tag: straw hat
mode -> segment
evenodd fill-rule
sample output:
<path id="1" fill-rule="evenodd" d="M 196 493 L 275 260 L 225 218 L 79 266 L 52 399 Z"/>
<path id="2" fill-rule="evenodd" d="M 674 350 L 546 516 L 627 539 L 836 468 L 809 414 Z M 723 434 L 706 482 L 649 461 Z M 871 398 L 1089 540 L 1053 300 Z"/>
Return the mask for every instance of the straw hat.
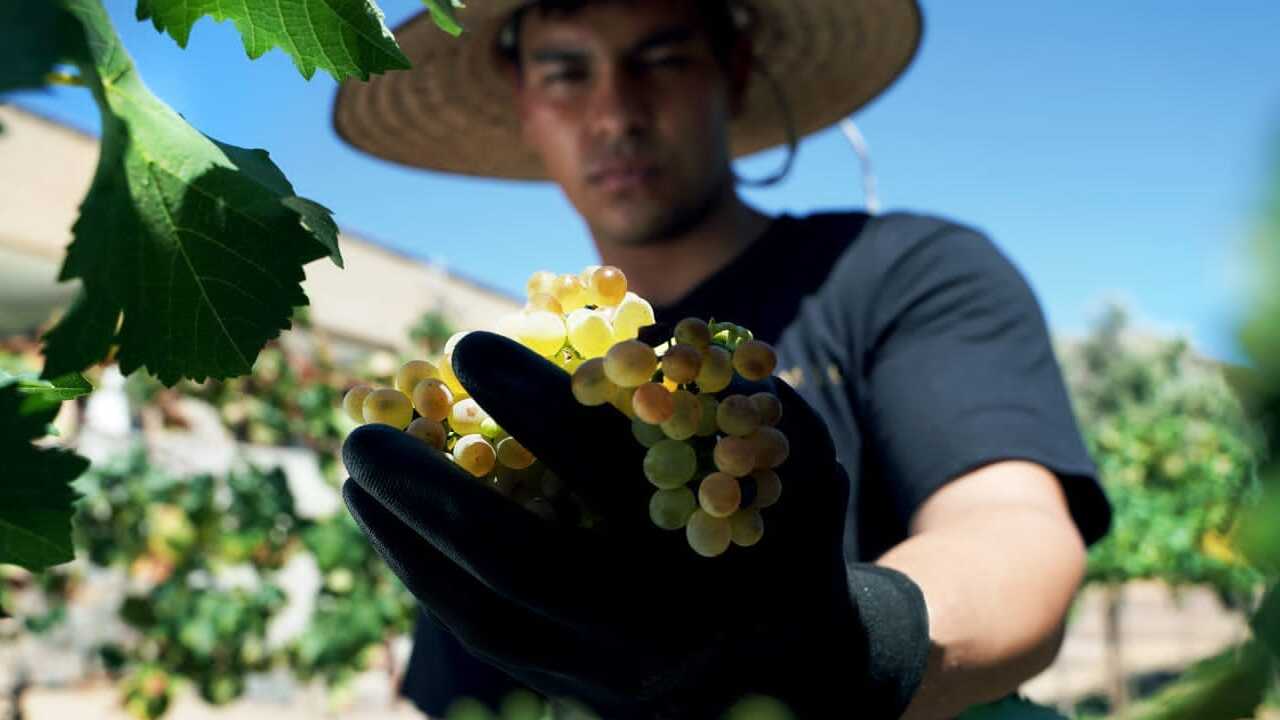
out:
<path id="1" fill-rule="evenodd" d="M 389 72 L 366 81 L 348 80 L 339 87 L 333 111 L 333 125 L 341 138 L 365 152 L 404 165 L 460 174 L 518 179 L 544 179 L 538 158 L 523 147 L 508 81 L 502 73 L 496 38 L 511 14 L 529 0 L 470 0 L 459 15 L 468 30 L 458 39 L 438 29 L 425 10 L 393 30 L 413 69 Z M 746 10 L 756 58 L 785 95 L 797 134 L 802 136 L 831 125 L 871 101 L 904 71 L 918 49 L 923 19 L 916 0 L 734 0 Z M 750 83 L 743 112 L 731 125 L 732 152 L 736 157 L 786 142 L 786 124 L 774 89 L 756 73 Z"/>

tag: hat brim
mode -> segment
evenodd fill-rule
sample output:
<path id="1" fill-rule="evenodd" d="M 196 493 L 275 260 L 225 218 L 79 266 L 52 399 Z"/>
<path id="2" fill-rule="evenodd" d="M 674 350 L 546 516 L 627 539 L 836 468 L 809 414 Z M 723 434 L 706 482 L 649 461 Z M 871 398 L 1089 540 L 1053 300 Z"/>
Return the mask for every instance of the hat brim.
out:
<path id="1" fill-rule="evenodd" d="M 533 180 L 545 179 L 540 160 L 522 144 L 511 88 L 495 45 L 498 32 L 511 13 L 529 0 L 476 0 L 460 13 L 468 32 L 458 39 L 439 30 L 425 10 L 392 31 L 413 68 L 341 83 L 334 102 L 332 122 L 339 137 L 364 152 L 402 165 L 465 175 Z M 740 0 L 753 14 L 753 43 L 756 62 L 776 80 L 777 90 L 783 93 L 797 132 L 801 136 L 825 128 L 865 106 L 902 74 L 918 50 L 924 23 L 916 0 Z M 786 123 L 774 88 L 753 74 L 741 111 L 731 125 L 731 150 L 735 157 L 773 147 L 786 141 Z"/>

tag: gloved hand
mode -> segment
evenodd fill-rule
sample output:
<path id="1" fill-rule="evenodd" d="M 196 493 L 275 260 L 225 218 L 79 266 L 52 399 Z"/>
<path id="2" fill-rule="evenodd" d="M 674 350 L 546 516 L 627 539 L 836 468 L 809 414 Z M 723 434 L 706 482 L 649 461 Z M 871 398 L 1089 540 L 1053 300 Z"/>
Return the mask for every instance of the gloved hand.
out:
<path id="1" fill-rule="evenodd" d="M 343 458 L 351 477 L 343 487 L 346 504 L 379 553 L 426 609 L 476 655 L 544 694 L 577 698 L 607 718 L 715 718 L 740 695 L 759 692 L 783 700 L 801 717 L 898 718 L 922 677 L 929 646 L 925 606 L 918 587 L 901 573 L 871 565 L 844 563 L 842 544 L 848 488 L 824 424 L 794 390 L 778 379 L 768 383 L 785 408 L 779 426 L 790 440 L 790 457 L 778 470 L 784 484 L 780 502 L 764 511 L 765 535 L 753 548 L 734 547 L 716 558 L 699 557 L 688 547 L 682 531 L 662 531 L 648 520 L 648 500 L 654 489 L 641 472 L 644 449 L 631 437 L 628 420 L 611 406 L 583 407 L 573 398 L 567 373 L 503 336 L 480 332 L 467 335 L 454 349 L 453 366 L 460 381 L 498 424 L 515 437 L 607 519 L 607 529 L 582 529 L 548 522 L 478 482 L 437 451 L 390 427 L 371 425 L 356 429 L 344 443 Z"/>

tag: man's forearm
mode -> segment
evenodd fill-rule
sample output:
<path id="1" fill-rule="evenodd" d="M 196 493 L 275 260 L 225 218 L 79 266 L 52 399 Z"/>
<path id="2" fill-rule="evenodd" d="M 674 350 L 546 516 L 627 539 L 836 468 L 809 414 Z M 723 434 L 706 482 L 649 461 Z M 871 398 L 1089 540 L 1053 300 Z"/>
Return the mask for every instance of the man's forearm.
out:
<path id="1" fill-rule="evenodd" d="M 910 537 L 876 561 L 906 574 L 920 586 L 929 609 L 932 649 L 926 674 L 902 720 L 942 720 L 953 718 L 971 705 L 998 699 L 1049 665 L 1057 653 L 1062 637 L 1063 619 L 1084 575 L 1085 548 L 1074 527 L 1038 508 L 992 506 L 957 522 Z"/>

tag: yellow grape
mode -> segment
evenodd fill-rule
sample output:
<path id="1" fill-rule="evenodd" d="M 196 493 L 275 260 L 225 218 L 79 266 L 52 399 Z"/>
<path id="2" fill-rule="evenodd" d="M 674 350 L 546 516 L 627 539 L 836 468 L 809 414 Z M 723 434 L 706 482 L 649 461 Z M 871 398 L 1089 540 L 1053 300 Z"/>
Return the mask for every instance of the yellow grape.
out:
<path id="1" fill-rule="evenodd" d="M 366 398 L 373 388 L 368 385 L 362 384 L 353 387 L 345 394 L 343 401 L 343 408 L 347 415 L 354 421 L 358 423 L 364 423 L 365 421 L 363 414 L 363 404 Z"/>
<path id="2" fill-rule="evenodd" d="M 546 292 L 538 292 L 531 295 L 526 306 L 526 310 L 544 310 L 559 315 L 563 315 L 564 311 L 558 300 L 552 295 Z"/>
<path id="3" fill-rule="evenodd" d="M 453 334 L 446 342 L 442 350 L 442 355 L 451 355 L 458 342 L 464 337 L 470 333 L 470 331 L 461 331 Z M 442 367 L 438 369 L 443 370 L 443 365 L 447 365 L 449 363 L 442 363 Z"/>
<path id="4" fill-rule="evenodd" d="M 706 476 L 701 482 L 698 495 L 699 505 L 703 511 L 714 517 L 723 518 L 729 517 L 739 509 L 742 497 L 740 483 L 736 477 L 722 472 L 713 472 Z"/>
<path id="5" fill-rule="evenodd" d="M 782 485 L 778 474 L 772 470 L 766 469 L 756 469 L 749 476 L 755 480 L 756 486 L 756 496 L 750 507 L 761 509 L 767 508 L 777 503 L 782 493 Z"/>
<path id="6" fill-rule="evenodd" d="M 718 401 L 712 394 L 702 393 L 696 396 L 700 407 L 700 413 L 699 422 L 695 434 L 700 437 L 709 437 L 715 435 L 718 429 L 717 423 Z"/>
<path id="7" fill-rule="evenodd" d="M 732 534 L 729 520 L 725 518 L 716 518 L 699 509 L 693 512 L 686 526 L 686 538 L 691 548 L 700 555 L 706 557 L 715 557 L 725 552 L 730 545 Z"/>
<path id="8" fill-rule="evenodd" d="M 394 380 L 394 384 L 397 390 L 408 396 L 412 395 L 414 389 L 419 382 L 426 379 L 438 377 L 438 372 L 434 365 L 426 361 L 420 360 L 411 360 L 403 365 L 397 373 Z"/>
<path id="9" fill-rule="evenodd" d="M 649 424 L 637 418 L 632 421 L 631 428 L 633 436 L 641 445 L 647 448 L 651 447 L 659 441 L 667 437 L 659 426 Z"/>
<path id="10" fill-rule="evenodd" d="M 579 403 L 589 406 L 597 406 L 611 401 L 617 388 L 607 377 L 604 370 L 604 360 L 600 358 L 592 358 L 581 363 L 573 373 L 571 381 L 571 391 Z"/>
<path id="11" fill-rule="evenodd" d="M 746 438 L 756 449 L 756 467 L 765 468 L 776 468 L 785 462 L 789 454 L 789 442 L 785 434 L 772 426 L 762 426 Z"/>
<path id="12" fill-rule="evenodd" d="M 492 417 L 487 416 L 482 421 L 480 425 L 480 434 L 492 441 L 496 442 L 509 435 L 494 421 Z"/>
<path id="13" fill-rule="evenodd" d="M 623 387 L 635 387 L 650 381 L 657 368 L 657 357 L 652 347 L 638 340 L 629 340 L 615 344 L 608 350 L 604 360 L 605 373 L 614 384 Z"/>
<path id="14" fill-rule="evenodd" d="M 590 279 L 594 272 L 600 268 L 600 265 L 591 264 L 586 266 L 583 270 L 579 272 L 577 277 L 586 288 L 590 289 Z"/>
<path id="15" fill-rule="evenodd" d="M 534 455 L 522 445 L 513 437 L 508 436 L 498 442 L 496 450 L 497 461 L 506 467 L 518 470 L 528 468 L 535 460 Z"/>
<path id="16" fill-rule="evenodd" d="M 540 355 L 547 357 L 552 355 L 564 346 L 566 335 L 565 323 L 559 315 L 545 310 L 535 310 L 523 314 L 518 329 L 518 341 Z"/>
<path id="17" fill-rule="evenodd" d="M 721 391 L 730 384 L 733 374 L 732 356 L 722 347 L 711 345 L 703 357 L 703 362 L 696 380 L 699 390 L 706 393 L 713 393 Z"/>
<path id="18" fill-rule="evenodd" d="M 625 298 L 627 291 L 627 280 L 621 270 L 613 266 L 605 266 L 596 269 L 591 273 L 587 285 L 591 304 L 603 307 L 617 306 Z"/>
<path id="19" fill-rule="evenodd" d="M 437 367 L 439 374 L 439 379 L 443 381 L 452 394 L 455 401 L 469 397 L 469 393 L 461 384 L 453 370 L 451 354 L 447 353 L 442 356 L 441 361 Z"/>
<path id="20" fill-rule="evenodd" d="M 674 400 L 670 391 L 662 384 L 650 382 L 643 384 L 636 388 L 632 397 L 632 405 L 638 419 L 650 424 L 659 425 L 669 419 L 673 415 L 675 408 Z"/>
<path id="21" fill-rule="evenodd" d="M 452 454 L 458 465 L 471 474 L 477 477 L 483 477 L 493 470 L 496 462 L 496 452 L 492 445 L 482 436 L 478 434 L 466 434 L 455 443 Z"/>
<path id="22" fill-rule="evenodd" d="M 701 368 L 702 362 L 701 352 L 695 346 L 687 344 L 676 344 L 666 351 L 661 360 L 661 367 L 664 377 L 678 384 L 687 384 L 695 381 Z"/>
<path id="23" fill-rule="evenodd" d="M 423 417 L 419 417 L 411 422 L 405 430 L 407 434 L 417 438 L 429 446 L 439 450 L 445 450 L 447 439 L 447 431 L 441 422 Z"/>
<path id="24" fill-rule="evenodd" d="M 452 406 L 448 420 L 450 428 L 456 433 L 460 435 L 479 434 L 483 421 L 489 417 L 474 399 L 468 398 L 458 401 Z"/>
<path id="25" fill-rule="evenodd" d="M 553 273 L 544 270 L 535 272 L 531 275 L 526 284 L 527 297 L 532 298 L 536 295 L 541 294 L 553 295 L 557 276 Z"/>
<path id="26" fill-rule="evenodd" d="M 558 277 L 555 282 L 553 295 L 558 301 L 566 313 L 585 306 L 588 301 L 587 289 L 578 276 L 567 274 Z"/>
<path id="27" fill-rule="evenodd" d="M 734 544 L 744 547 L 750 547 L 759 542 L 764 532 L 764 526 L 762 514 L 758 510 L 750 509 L 743 509 L 731 516 L 729 520 L 731 529 L 731 539 Z"/>
<path id="28" fill-rule="evenodd" d="M 397 390 L 389 388 L 382 388 L 371 391 L 366 397 L 362 405 L 363 416 L 366 422 L 390 425 L 400 430 L 406 428 L 412 419 L 413 409 L 409 400 L 404 394 Z"/>
<path id="29" fill-rule="evenodd" d="M 655 323 L 655 315 L 652 307 L 647 301 L 631 292 L 627 292 L 621 302 L 613 309 L 612 320 L 615 342 L 634 339 L 638 337 L 639 329 Z"/>
<path id="30" fill-rule="evenodd" d="M 613 327 L 603 313 L 584 308 L 580 308 L 570 313 L 566 320 L 569 342 L 584 358 L 603 357 L 613 342 Z"/>
<path id="31" fill-rule="evenodd" d="M 766 343 L 753 339 L 739 344 L 733 354 L 733 367 L 744 378 L 751 381 L 761 381 L 769 377 L 777 366 L 777 358 L 773 348 Z"/>
<path id="32" fill-rule="evenodd" d="M 717 410 L 717 425 L 719 429 L 729 435 L 746 436 L 755 431 L 760 425 L 759 413 L 755 405 L 746 395 L 734 394 L 720 400 Z"/>
<path id="33" fill-rule="evenodd" d="M 414 387 L 411 398 L 413 406 L 422 417 L 439 422 L 445 420 L 453 403 L 453 394 L 440 378 L 428 378 L 421 381 Z"/>
<path id="34" fill-rule="evenodd" d="M 699 427 L 702 417 L 702 406 L 697 397 L 687 390 L 679 389 L 672 393 L 673 405 L 673 412 L 670 418 L 661 424 L 662 431 L 670 438 L 680 440 L 684 440 L 693 436 Z"/>
<path id="35" fill-rule="evenodd" d="M 690 517 L 697 508 L 697 502 L 691 490 L 685 487 L 667 490 L 660 489 L 655 491 L 650 500 L 649 509 L 650 518 L 657 527 L 667 530 L 677 530 L 685 527 Z"/>
<path id="36" fill-rule="evenodd" d="M 707 349 L 711 342 L 711 336 L 710 329 L 706 322 L 697 318 L 690 317 L 682 320 L 677 324 L 674 330 L 674 337 L 677 343 L 688 344 L 701 351 Z"/>
<path id="37" fill-rule="evenodd" d="M 613 385 L 614 390 L 609 402 L 627 417 L 635 420 L 637 416 L 633 405 L 634 388 L 630 388 Z"/>
<path id="38" fill-rule="evenodd" d="M 562 369 L 572 375 L 576 370 L 584 361 L 583 357 L 570 348 L 564 348 L 552 357 L 552 361 Z"/>
<path id="39" fill-rule="evenodd" d="M 779 422 L 782 416 L 782 406 L 780 401 L 774 394 L 767 392 L 760 392 L 750 396 L 751 401 L 755 406 L 760 418 L 761 423 L 765 425 L 774 426 Z"/>
<path id="40" fill-rule="evenodd" d="M 736 436 L 725 436 L 718 440 L 713 453 L 714 463 L 718 470 L 736 477 L 743 477 L 756 468 L 757 452 L 757 447 L 750 439 Z"/>

